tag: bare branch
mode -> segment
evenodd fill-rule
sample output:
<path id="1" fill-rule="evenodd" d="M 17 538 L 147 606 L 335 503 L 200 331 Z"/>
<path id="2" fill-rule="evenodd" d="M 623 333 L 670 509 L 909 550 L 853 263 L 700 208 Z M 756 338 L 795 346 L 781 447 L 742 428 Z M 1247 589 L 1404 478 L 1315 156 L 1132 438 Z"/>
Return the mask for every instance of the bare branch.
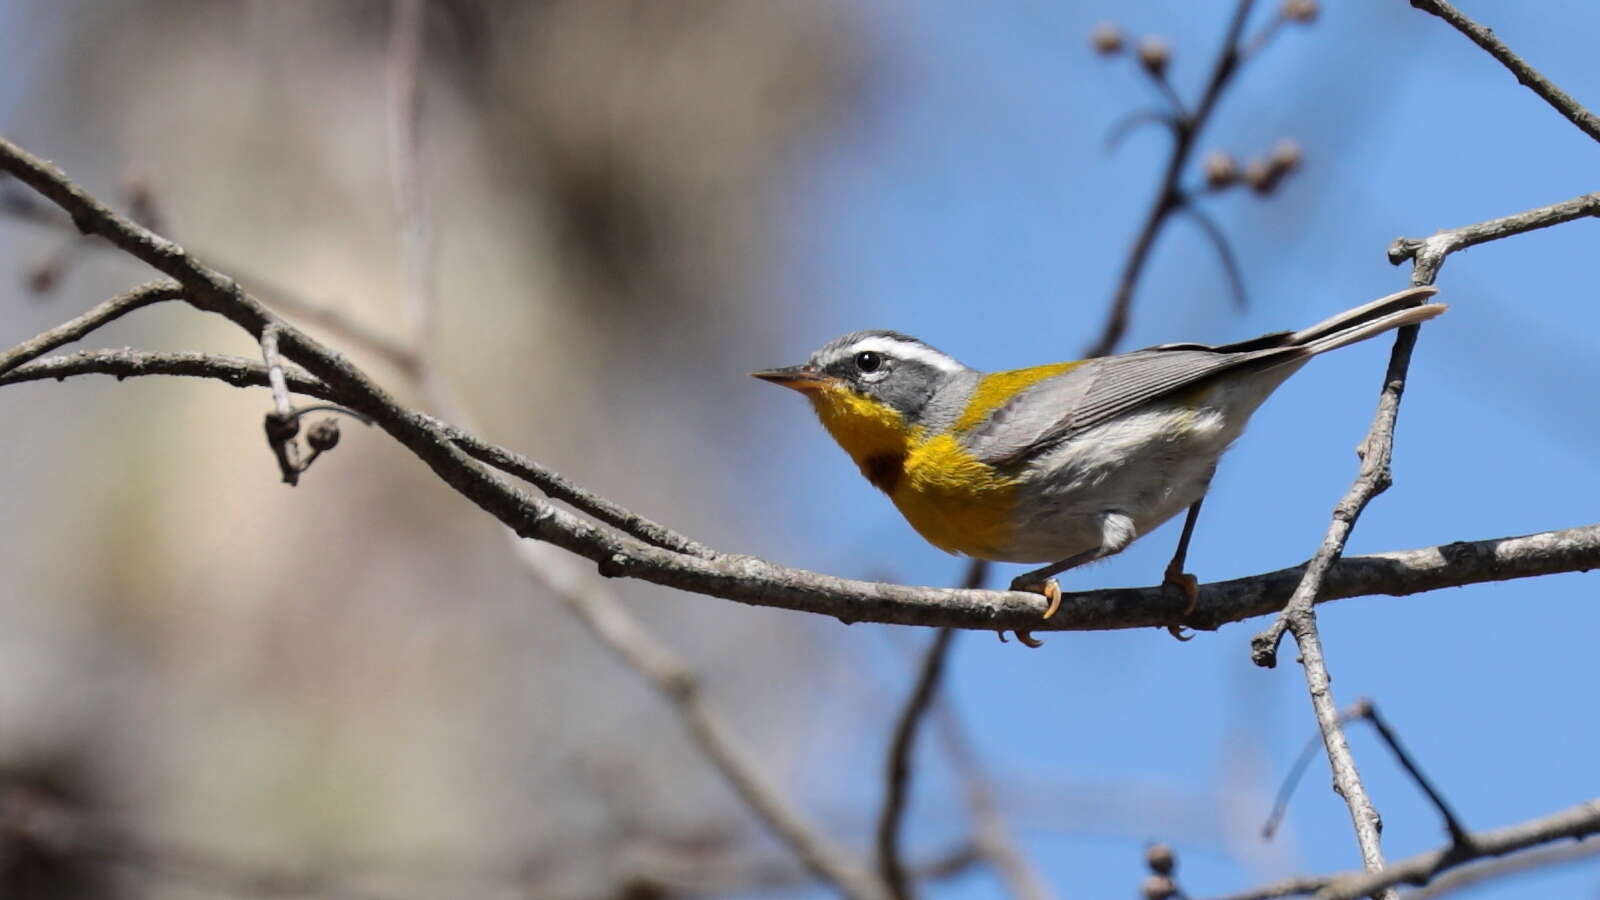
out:
<path id="1" fill-rule="evenodd" d="M 1583 838 L 1600 832 L 1600 799 L 1591 799 L 1562 811 L 1513 826 L 1472 834 L 1465 845 L 1457 843 L 1398 861 L 1376 873 L 1352 873 L 1333 877 L 1315 895 L 1316 900 L 1356 900 L 1397 884 L 1425 884 L 1441 872 L 1473 860 L 1507 855 L 1517 851 L 1565 839 Z"/>
<path id="2" fill-rule="evenodd" d="M 1443 19 L 1487 52 L 1508 69 L 1520 83 L 1532 90 L 1591 138 L 1600 141 L 1600 118 L 1588 110 L 1533 68 L 1496 37 L 1491 29 L 1473 22 L 1446 0 L 1409 0 L 1413 7 Z"/>
<path id="3" fill-rule="evenodd" d="M 651 545 L 683 554 L 709 559 L 718 555 L 714 550 L 675 531 L 634 513 L 605 498 L 583 488 L 544 466 L 517 453 L 486 442 L 466 432 L 441 422 L 435 422 L 437 426 L 470 456 L 495 468 L 528 482 L 552 498 L 561 501 Z"/>
<path id="4" fill-rule="evenodd" d="M 1081 631 L 1167 626 L 1181 614 L 1184 601 L 1160 586 L 1065 593 L 1062 611 L 1046 624 L 1037 621 L 1044 602 L 1038 595 L 1000 591 L 908 587 L 843 579 L 779 566 L 748 557 L 721 555 L 693 563 L 689 554 L 678 554 L 649 580 L 666 580 L 666 570 L 688 590 L 742 602 L 864 621 L 984 630 L 1020 628 Z M 1318 602 L 1374 595 L 1406 596 L 1440 589 L 1600 568 L 1600 524 L 1554 531 L 1342 558 L 1328 570 Z M 238 387 L 265 387 L 266 370 L 259 362 L 225 355 L 97 350 L 74 352 L 31 362 L 0 376 L 0 386 L 97 374 L 115 377 L 172 376 L 208 378 Z M 1303 576 L 1304 565 L 1200 586 L 1194 611 L 1182 621 L 1189 628 L 1211 631 L 1226 624 L 1278 611 Z M 445 439 L 512 475 L 523 476 L 516 466 L 500 464 L 517 456 L 459 431 L 445 427 Z M 345 395 L 296 366 L 284 365 L 285 379 L 293 392 L 341 403 Z M 436 420 L 417 414 L 419 421 L 437 425 Z M 589 493 L 565 481 L 574 492 Z"/>
<path id="5" fill-rule="evenodd" d="M 1399 860 L 1377 872 L 1356 872 L 1287 879 L 1239 893 L 1216 897 L 1211 900 L 1273 900 L 1284 897 L 1314 895 L 1315 900 L 1357 900 L 1400 884 L 1423 885 L 1443 883 L 1434 881 L 1441 873 L 1480 859 L 1502 857 L 1569 839 L 1581 839 L 1600 833 L 1600 797 L 1549 815 L 1515 825 L 1489 831 L 1468 834 L 1468 840 Z M 1546 851 L 1530 855 L 1537 861 L 1560 862 L 1566 856 Z M 1505 865 L 1507 870 L 1519 871 L 1525 868 L 1508 859 Z M 1600 846 L 1579 845 L 1590 853 L 1600 852 Z M 1421 892 L 1408 897 L 1437 896 L 1435 892 Z M 1467 882 L 1473 870 L 1467 869 L 1461 881 Z"/>
<path id="6" fill-rule="evenodd" d="M 920 723 L 933 703 L 955 632 L 947 627 L 938 630 L 924 655 L 913 691 L 895 726 L 888 759 L 885 797 L 877 829 L 877 855 L 879 872 L 893 896 L 902 900 L 911 896 L 907 873 L 901 857 L 900 834 L 911 777 L 911 753 Z"/>
<path id="7" fill-rule="evenodd" d="M 81 315 L 9 350 L 0 353 L 0 374 L 4 374 L 61 346 L 79 340 L 110 322 L 145 306 L 182 297 L 181 287 L 174 281 L 164 280 L 145 284 L 103 301 Z"/>
<path id="8" fill-rule="evenodd" d="M 886 769 L 886 788 L 877 831 L 878 872 L 896 898 L 910 897 L 910 887 L 900 848 L 900 832 L 911 779 L 911 756 L 920 722 L 936 704 L 939 685 L 954 638 L 953 629 L 943 628 L 935 636 L 924 656 L 913 689 L 892 733 Z M 984 584 L 989 568 L 988 561 L 973 559 L 962 584 L 965 589 L 974 589 Z"/>
<path id="9" fill-rule="evenodd" d="M 1017 845 L 995 797 L 992 785 L 982 770 L 970 736 L 952 705 L 946 699 L 936 702 L 943 740 L 963 789 L 975 833 L 975 850 L 993 865 L 1013 896 L 1021 900 L 1050 900 L 1054 895 Z"/>
<path id="10" fill-rule="evenodd" d="M 1480 244 L 1560 224 L 1580 218 L 1600 216 L 1600 191 L 1544 207 L 1447 231 L 1441 231 L 1426 239 L 1398 238 L 1387 248 L 1388 260 L 1396 266 L 1409 259 L 1414 261 L 1414 284 L 1431 284 L 1449 254 Z"/>
<path id="11" fill-rule="evenodd" d="M 677 655 L 646 632 L 601 582 L 577 568 L 572 558 L 552 552 L 549 546 L 515 539 L 512 544 L 525 563 L 525 570 L 551 588 L 599 641 L 647 679 L 676 710 L 699 748 L 764 824 L 799 857 L 811 872 L 855 900 L 879 900 L 887 896 L 884 886 L 806 822 L 772 787 L 761 780 L 749 755 L 738 747 L 727 726 L 703 701 L 699 681 Z"/>
<path id="12" fill-rule="evenodd" d="M 1589 860 L 1600 854 L 1600 841 L 1585 841 L 1562 845 L 1548 845 L 1522 853 L 1452 870 L 1440 877 L 1434 878 L 1427 886 L 1406 893 L 1403 900 L 1431 900 L 1493 880 L 1509 877 L 1538 869 L 1551 868 L 1576 862 Z"/>
<path id="13" fill-rule="evenodd" d="M 1406 750 L 1386 721 L 1378 712 L 1375 705 L 1371 700 L 1364 698 L 1356 703 L 1357 714 L 1371 724 L 1402 766 L 1423 791 L 1445 821 L 1446 828 L 1453 842 L 1458 846 L 1465 847 L 1472 839 L 1453 810 Z"/>
<path id="14" fill-rule="evenodd" d="M 1286 813 L 1294 791 L 1298 785 L 1311 761 L 1320 742 L 1321 733 L 1320 729 L 1310 737 L 1285 776 L 1268 817 L 1260 833 L 1264 840 L 1272 840 Z M 1340 712 L 1340 718 L 1344 723 L 1360 715 L 1362 710 L 1358 705 Z"/>
<path id="15" fill-rule="evenodd" d="M 1184 210 L 1210 240 L 1224 269 L 1237 308 L 1244 309 L 1248 306 L 1248 299 L 1241 268 L 1225 233 L 1219 224 L 1204 210 L 1192 203 L 1185 205 Z"/>
<path id="16" fill-rule="evenodd" d="M 299 434 L 299 418 L 293 412 L 279 350 L 280 325 L 269 323 L 261 330 L 260 345 L 275 408 L 265 415 L 264 426 L 269 445 L 279 465 L 284 483 L 296 485 L 303 466 L 294 438 Z"/>
<path id="17" fill-rule="evenodd" d="M 1380 841 L 1382 820 L 1367 794 L 1354 761 L 1331 690 L 1331 681 L 1313 608 L 1333 564 L 1339 559 L 1355 522 L 1372 498 L 1389 487 L 1393 434 L 1410 359 L 1419 328 L 1411 325 L 1398 332 L 1374 420 L 1360 448 L 1361 465 L 1355 482 L 1336 507 L 1327 534 L 1281 614 L 1268 629 L 1252 638 L 1251 658 L 1260 666 L 1275 666 L 1278 646 L 1285 629 L 1294 634 L 1310 697 L 1333 774 L 1334 788 L 1346 802 L 1364 865 L 1371 872 L 1384 867 Z M 1391 898 L 1393 891 L 1383 891 L 1375 895 L 1380 900 Z"/>
<path id="18" fill-rule="evenodd" d="M 1179 185 L 1183 171 L 1194 149 L 1196 138 L 1204 129 L 1217 102 L 1241 61 L 1240 40 L 1254 0 L 1238 0 L 1201 98 L 1192 112 L 1180 115 L 1174 125 L 1174 140 L 1157 192 L 1123 267 L 1103 331 L 1084 354 L 1089 357 L 1103 356 L 1112 352 L 1126 332 L 1133 295 L 1160 230 L 1165 221 L 1186 202 Z"/>

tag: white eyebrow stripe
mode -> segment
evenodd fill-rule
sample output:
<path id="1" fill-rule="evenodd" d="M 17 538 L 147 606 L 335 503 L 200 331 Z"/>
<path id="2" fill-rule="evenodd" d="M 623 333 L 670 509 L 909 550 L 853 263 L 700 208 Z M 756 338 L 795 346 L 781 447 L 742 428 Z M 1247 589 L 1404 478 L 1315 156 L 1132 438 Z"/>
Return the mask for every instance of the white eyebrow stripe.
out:
<path id="1" fill-rule="evenodd" d="M 880 335 L 876 335 L 859 340 L 846 349 L 842 356 L 849 356 L 866 351 L 878 352 L 897 359 L 920 362 L 945 372 L 959 372 L 964 368 L 960 363 L 940 351 L 923 344 Z"/>

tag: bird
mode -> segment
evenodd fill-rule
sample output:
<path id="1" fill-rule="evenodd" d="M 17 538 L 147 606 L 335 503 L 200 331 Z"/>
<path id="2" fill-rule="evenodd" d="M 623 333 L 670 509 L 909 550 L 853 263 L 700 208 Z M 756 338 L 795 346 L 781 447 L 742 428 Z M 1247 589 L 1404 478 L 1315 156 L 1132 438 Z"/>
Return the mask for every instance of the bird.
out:
<path id="1" fill-rule="evenodd" d="M 1448 307 L 1428 300 L 1437 290 L 1419 285 L 1351 309 L 1297 331 L 1282 331 L 1231 344 L 1172 343 L 1115 355 L 994 372 L 977 371 L 919 339 L 891 330 L 859 330 L 826 343 L 801 364 L 752 372 L 753 377 L 803 393 L 832 439 L 849 455 L 867 481 L 887 495 L 909 524 L 933 546 L 948 552 L 996 562 L 1049 564 L 1015 577 L 1010 588 L 1044 594 L 1047 620 L 1060 608 L 1062 594 L 1055 575 L 1115 554 L 1186 509 L 1188 513 L 1178 548 L 1162 579 L 1189 599 L 1184 617 L 1194 610 L 1198 581 L 1184 570 L 1188 544 L 1221 455 L 1243 432 L 1251 416 L 1272 392 L 1314 356 L 1431 319 Z"/>

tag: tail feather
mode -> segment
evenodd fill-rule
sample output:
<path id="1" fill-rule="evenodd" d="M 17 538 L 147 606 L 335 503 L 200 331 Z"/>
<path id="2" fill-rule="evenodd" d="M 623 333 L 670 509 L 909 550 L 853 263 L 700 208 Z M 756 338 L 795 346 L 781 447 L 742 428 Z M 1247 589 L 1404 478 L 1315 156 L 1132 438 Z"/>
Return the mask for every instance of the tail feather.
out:
<path id="1" fill-rule="evenodd" d="M 1299 346 L 1315 355 L 1368 339 L 1389 330 L 1426 321 L 1444 312 L 1448 308 L 1445 304 L 1428 303 L 1427 299 L 1438 291 L 1432 285 L 1407 289 L 1341 313 L 1291 335 L 1285 343 L 1289 346 Z"/>

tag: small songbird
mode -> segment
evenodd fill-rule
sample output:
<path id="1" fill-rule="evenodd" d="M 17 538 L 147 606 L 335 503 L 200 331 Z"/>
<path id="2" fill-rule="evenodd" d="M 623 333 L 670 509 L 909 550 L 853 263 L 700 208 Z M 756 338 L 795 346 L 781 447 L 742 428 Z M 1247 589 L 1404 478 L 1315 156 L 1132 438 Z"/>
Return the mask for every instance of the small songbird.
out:
<path id="1" fill-rule="evenodd" d="M 1164 581 L 1183 590 L 1193 608 L 1197 582 L 1183 570 L 1188 540 L 1221 454 L 1243 431 L 1252 413 L 1280 384 L 1315 355 L 1428 320 L 1447 308 L 1428 301 L 1435 288 L 1414 287 L 1344 312 L 1313 326 L 1215 347 L 1192 343 L 1168 344 L 1119 355 L 991 373 L 979 372 L 915 338 L 891 331 L 859 331 L 830 341 L 801 365 L 752 373 L 756 377 L 806 394 L 824 426 L 871 483 L 886 493 L 917 532 L 939 549 L 992 561 L 1051 564 L 1016 577 L 1011 589 L 1040 592 L 1048 598 L 1047 618 L 1059 608 L 1061 593 L 1053 575 L 1115 553 L 1187 508 L 1190 514 Z"/>

